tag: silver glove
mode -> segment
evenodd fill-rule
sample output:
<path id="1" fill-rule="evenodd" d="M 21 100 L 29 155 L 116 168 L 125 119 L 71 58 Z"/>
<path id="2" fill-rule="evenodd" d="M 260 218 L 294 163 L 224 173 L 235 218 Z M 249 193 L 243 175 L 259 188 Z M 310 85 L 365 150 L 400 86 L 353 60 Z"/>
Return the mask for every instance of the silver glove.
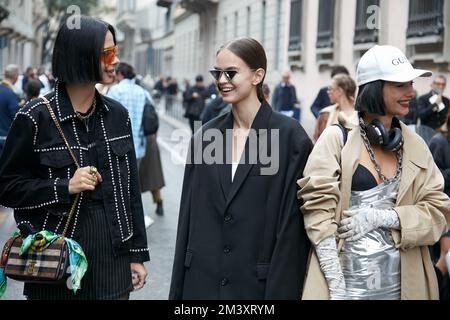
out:
<path id="1" fill-rule="evenodd" d="M 348 210 L 344 211 L 344 215 L 348 218 L 343 219 L 340 224 L 341 225 L 338 229 L 339 237 L 347 240 L 348 241 L 354 241 L 359 239 L 372 230 L 382 227 L 390 229 L 400 229 L 400 222 L 397 213 L 392 209 L 379 209 L 371 207 L 366 207 L 353 210 Z"/>
<path id="2" fill-rule="evenodd" d="M 315 246 L 316 253 L 319 260 L 320 265 L 321 269 L 324 274 L 327 281 L 330 295 L 330 300 L 341 300 L 345 299 L 346 295 L 346 291 L 345 280 L 342 271 L 338 254 L 336 242 L 334 234 L 325 239 Z"/>

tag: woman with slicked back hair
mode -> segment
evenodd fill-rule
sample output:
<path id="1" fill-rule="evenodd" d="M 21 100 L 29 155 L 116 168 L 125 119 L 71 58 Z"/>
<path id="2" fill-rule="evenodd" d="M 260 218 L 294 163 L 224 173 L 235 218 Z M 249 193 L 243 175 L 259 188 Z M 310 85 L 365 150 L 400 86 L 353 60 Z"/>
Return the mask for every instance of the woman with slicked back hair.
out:
<path id="1" fill-rule="evenodd" d="M 208 122 L 192 137 L 184 179 L 170 295 L 170 299 L 300 299 L 309 247 L 296 198 L 296 181 L 300 176 L 312 146 L 310 139 L 297 121 L 272 111 L 263 94 L 263 82 L 266 74 L 267 62 L 264 49 L 255 39 L 241 37 L 226 44 L 218 50 L 214 68 L 210 71 L 225 102 L 232 104 L 231 111 Z"/>
<path id="2" fill-rule="evenodd" d="M 87 260 L 87 270 L 82 279 L 80 289 L 74 293 L 68 280 L 68 285 L 33 283 L 25 283 L 24 294 L 28 299 L 60 300 L 85 299 L 128 299 L 130 292 L 144 286 L 147 273 L 143 264 L 149 258 L 135 153 L 129 116 L 125 108 L 118 102 L 102 95 L 94 89 L 96 83 L 111 84 L 114 80 L 115 67 L 119 62 L 114 27 L 100 20 L 80 15 L 80 28 L 71 28 L 64 22 L 57 35 L 53 53 L 53 71 L 57 81 L 55 89 L 41 98 L 30 101 L 20 110 L 13 124 L 0 161 L 0 204 L 14 209 L 15 218 L 23 238 L 44 230 L 60 235 L 67 224 L 67 237 L 79 243 Z M 73 202 L 78 199 L 76 208 L 68 225 L 68 214 Z M 57 127 L 61 128 L 69 146 L 64 141 Z M 70 155 L 68 148 L 72 150 L 74 158 Z"/>

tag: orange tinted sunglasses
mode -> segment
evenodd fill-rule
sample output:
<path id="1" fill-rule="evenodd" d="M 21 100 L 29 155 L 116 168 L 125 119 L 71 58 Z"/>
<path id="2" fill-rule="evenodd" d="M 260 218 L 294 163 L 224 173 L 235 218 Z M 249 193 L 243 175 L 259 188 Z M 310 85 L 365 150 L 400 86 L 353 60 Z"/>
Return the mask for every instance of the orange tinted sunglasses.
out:
<path id="1" fill-rule="evenodd" d="M 103 49 L 102 56 L 102 61 L 106 64 L 112 64 L 116 56 L 117 58 L 118 54 L 118 45 L 115 45 L 115 46 Z"/>

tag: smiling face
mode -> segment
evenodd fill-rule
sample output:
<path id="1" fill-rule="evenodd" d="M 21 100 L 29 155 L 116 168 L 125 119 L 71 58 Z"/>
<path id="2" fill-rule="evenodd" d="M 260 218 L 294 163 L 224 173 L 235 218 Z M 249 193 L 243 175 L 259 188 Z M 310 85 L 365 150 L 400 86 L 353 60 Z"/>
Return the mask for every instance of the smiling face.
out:
<path id="1" fill-rule="evenodd" d="M 111 84 L 115 81 L 115 69 L 117 65 L 120 61 L 117 56 L 117 54 L 114 58 L 113 61 L 108 64 L 103 60 L 105 60 L 104 55 L 106 54 L 103 54 L 101 60 L 101 76 L 102 80 L 101 83 L 106 85 Z M 106 34 L 104 43 L 103 50 L 112 48 L 116 45 L 114 42 L 113 34 L 109 31 Z M 107 50 L 107 53 L 109 53 L 109 50 Z"/>
<path id="2" fill-rule="evenodd" d="M 247 99 L 256 98 L 257 100 L 257 91 L 256 86 L 263 80 L 265 72 L 263 69 L 252 70 L 244 61 L 228 49 L 223 49 L 218 54 L 216 58 L 216 62 L 214 69 L 218 70 L 235 71 L 235 73 L 230 81 L 226 74 L 222 72 L 219 79 L 216 81 L 218 89 L 222 96 L 224 101 L 229 103 L 236 104 Z"/>
<path id="3" fill-rule="evenodd" d="M 404 116 L 408 114 L 409 110 L 409 101 L 413 98 L 414 94 L 413 87 L 413 81 L 409 82 L 402 83 L 390 82 L 385 82 L 383 89 L 383 95 L 385 106 L 385 111 L 386 115 L 397 116 Z"/>

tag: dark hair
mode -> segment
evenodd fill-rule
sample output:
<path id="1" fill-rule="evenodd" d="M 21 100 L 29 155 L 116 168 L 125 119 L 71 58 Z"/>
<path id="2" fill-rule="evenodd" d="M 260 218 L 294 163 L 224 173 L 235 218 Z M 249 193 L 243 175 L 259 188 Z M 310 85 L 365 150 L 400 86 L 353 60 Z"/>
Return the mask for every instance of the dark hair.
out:
<path id="1" fill-rule="evenodd" d="M 195 81 L 198 82 L 202 82 L 203 80 L 203 76 L 202 75 L 198 75 L 195 77 Z"/>
<path id="2" fill-rule="evenodd" d="M 384 81 L 378 80 L 359 86 L 358 94 L 356 100 L 355 106 L 355 110 L 360 112 L 364 112 L 373 113 L 381 115 L 385 115 L 385 105 L 384 101 L 383 94 Z"/>
<path id="3" fill-rule="evenodd" d="M 116 70 L 117 71 L 115 72 L 120 73 L 124 76 L 125 79 L 132 79 L 136 77 L 136 74 L 133 67 L 129 64 L 127 63 L 121 62 L 117 65 Z"/>
<path id="4" fill-rule="evenodd" d="M 332 66 L 331 75 L 332 79 L 335 75 L 340 74 L 344 74 L 349 75 L 349 71 L 348 70 L 345 66 L 341 65 L 337 65 L 333 67 Z"/>
<path id="5" fill-rule="evenodd" d="M 243 60 L 251 69 L 256 70 L 261 68 L 267 72 L 267 60 L 265 51 L 262 45 L 256 40 L 252 38 L 247 37 L 243 37 L 231 41 L 222 46 L 218 51 L 217 54 L 224 49 L 228 49 L 229 50 Z M 263 90 L 263 86 L 265 75 L 264 75 L 263 79 L 257 86 L 257 94 L 258 98 L 261 102 L 265 101 Z"/>
<path id="6" fill-rule="evenodd" d="M 71 83 L 101 82 L 101 56 L 107 31 L 111 31 L 115 44 L 116 41 L 114 28 L 109 24 L 101 20 L 95 18 L 84 16 L 80 16 L 80 23 L 79 27 L 69 28 L 67 21 L 63 23 L 58 32 L 55 43 L 53 53 L 52 66 L 53 74 L 59 81 Z"/>
<path id="7" fill-rule="evenodd" d="M 30 79 L 27 83 L 25 87 L 25 89 L 26 97 L 27 101 L 32 99 L 33 98 L 37 98 L 39 95 L 40 91 L 42 87 L 42 83 L 38 80 L 34 79 Z"/>

